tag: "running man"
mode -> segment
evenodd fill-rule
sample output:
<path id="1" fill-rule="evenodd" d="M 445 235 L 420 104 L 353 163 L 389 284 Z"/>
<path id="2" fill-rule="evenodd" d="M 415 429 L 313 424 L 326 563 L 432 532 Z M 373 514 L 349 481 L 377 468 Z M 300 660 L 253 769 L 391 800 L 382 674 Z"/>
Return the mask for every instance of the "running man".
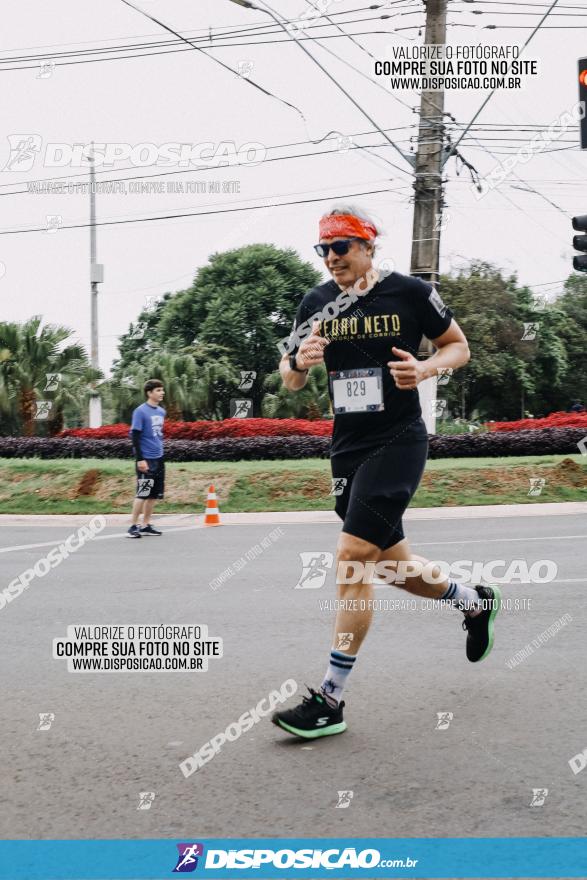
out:
<path id="1" fill-rule="evenodd" d="M 467 632 L 466 655 L 471 663 L 485 659 L 493 646 L 495 617 L 502 601 L 498 587 L 470 586 L 442 579 L 438 566 L 432 568 L 432 579 L 421 571 L 427 560 L 413 554 L 402 529 L 402 516 L 418 486 L 427 460 L 428 436 L 422 416 L 417 387 L 420 382 L 450 368 L 454 370 L 468 363 L 470 355 L 466 337 L 434 288 L 416 277 L 377 272 L 372 264 L 378 229 L 369 217 L 350 206 L 332 210 L 319 221 L 319 244 L 314 247 L 333 279 L 306 292 L 299 307 L 287 351 L 279 364 L 283 383 L 292 392 L 305 387 L 309 369 L 324 362 L 329 373 L 329 390 L 335 416 L 330 456 L 333 479 L 338 485 L 335 509 L 343 524 L 337 547 L 337 563 L 420 562 L 409 568 L 402 589 L 423 597 L 446 601 L 464 614 L 463 627 Z M 368 573 L 370 565 L 360 583 L 337 583 L 339 606 L 335 620 L 333 646 L 322 685 L 294 708 L 274 713 L 273 723 L 298 737 L 313 738 L 340 733 L 346 729 L 341 696 L 371 622 L 373 611 L 373 587 Z M 438 348 L 431 358 L 419 362 L 417 354 L 423 334 Z"/>
<path id="2" fill-rule="evenodd" d="M 140 538 L 144 536 L 160 536 L 162 532 L 154 528 L 150 523 L 155 501 L 164 498 L 164 481 L 165 477 L 163 435 L 163 427 L 166 411 L 159 405 L 164 397 L 164 385 L 159 379 L 149 379 L 144 386 L 146 402 L 136 408 L 132 414 L 131 433 L 136 461 L 137 489 L 132 511 L 132 523 L 126 535 L 131 538 Z M 137 524 L 142 513 L 142 528 Z"/>

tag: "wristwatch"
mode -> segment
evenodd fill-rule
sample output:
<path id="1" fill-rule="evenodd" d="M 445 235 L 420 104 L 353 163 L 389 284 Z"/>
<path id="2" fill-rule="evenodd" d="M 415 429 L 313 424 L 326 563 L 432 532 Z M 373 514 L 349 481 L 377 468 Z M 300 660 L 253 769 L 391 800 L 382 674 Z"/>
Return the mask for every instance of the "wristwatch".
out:
<path id="1" fill-rule="evenodd" d="M 302 373 L 308 372 L 308 369 L 300 369 L 297 365 L 296 358 L 296 354 L 290 354 L 289 359 L 289 365 L 291 370 Z"/>

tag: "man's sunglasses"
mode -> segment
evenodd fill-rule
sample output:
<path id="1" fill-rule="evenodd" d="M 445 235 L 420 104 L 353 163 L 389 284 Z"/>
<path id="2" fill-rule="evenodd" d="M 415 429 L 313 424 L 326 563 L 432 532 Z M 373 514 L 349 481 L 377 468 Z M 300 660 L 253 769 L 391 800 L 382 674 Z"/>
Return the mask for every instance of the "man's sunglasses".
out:
<path id="1" fill-rule="evenodd" d="M 324 258 L 328 256 L 330 249 L 338 256 L 341 256 L 347 254 L 353 241 L 366 241 L 358 237 L 353 237 L 348 239 L 343 239 L 336 241 L 331 244 L 320 244 L 314 245 L 314 249 L 319 257 Z"/>

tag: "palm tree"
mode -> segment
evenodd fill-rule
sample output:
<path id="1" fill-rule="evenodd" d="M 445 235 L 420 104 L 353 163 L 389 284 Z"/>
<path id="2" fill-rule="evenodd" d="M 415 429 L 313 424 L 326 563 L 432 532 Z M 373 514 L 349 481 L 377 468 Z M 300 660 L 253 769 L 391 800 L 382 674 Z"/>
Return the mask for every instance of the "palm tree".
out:
<path id="1" fill-rule="evenodd" d="M 274 418 L 303 418 L 314 419 L 327 418 L 331 416 L 330 400 L 328 393 L 328 377 L 324 366 L 310 370 L 307 382 L 301 391 L 291 392 L 282 383 L 280 373 L 276 371 L 268 376 L 265 382 L 266 394 L 263 401 L 263 415 Z"/>
<path id="2" fill-rule="evenodd" d="M 37 402 L 42 399 L 50 399 L 55 402 L 56 425 L 62 417 L 63 407 L 67 404 L 81 404 L 87 389 L 87 383 L 100 377 L 101 373 L 90 368 L 84 347 L 76 344 L 65 345 L 72 331 L 64 326 L 46 324 L 41 329 L 42 317 L 36 316 L 23 324 L 13 323 L 0 323 L 0 375 L 3 393 L 10 404 L 21 429 L 28 437 L 34 434 L 37 411 Z M 49 374 L 58 376 L 54 398 L 48 379 Z"/>

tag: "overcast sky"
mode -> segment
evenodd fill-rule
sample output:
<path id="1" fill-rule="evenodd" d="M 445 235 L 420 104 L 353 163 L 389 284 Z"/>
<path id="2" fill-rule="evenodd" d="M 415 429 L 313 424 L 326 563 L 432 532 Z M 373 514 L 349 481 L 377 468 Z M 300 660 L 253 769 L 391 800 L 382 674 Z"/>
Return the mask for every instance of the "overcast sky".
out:
<path id="1" fill-rule="evenodd" d="M 220 0 L 137 0 L 136 5 L 191 38 L 213 32 L 209 56 L 180 44 L 181 52 L 40 68 L 35 60 L 29 69 L 10 70 L 12 57 L 75 52 L 62 60 L 80 62 L 84 50 L 169 39 L 173 37 L 119 0 L 100 2 L 22 0 L 5 4 L 0 57 L 0 111 L 4 134 L 0 144 L 0 167 L 5 168 L 11 157 L 9 137 L 33 135 L 40 146 L 29 171 L 21 165 L 0 172 L 0 232 L 46 226 L 46 215 L 59 215 L 64 226 L 89 222 L 88 195 L 26 192 L 26 182 L 79 173 L 80 167 L 49 167 L 42 162 L 49 144 L 215 143 L 258 143 L 267 148 L 266 158 L 329 149 L 326 155 L 153 177 L 157 170 L 178 170 L 174 166 L 141 168 L 126 159 L 97 180 L 143 175 L 163 181 L 239 181 L 240 193 L 221 193 L 97 194 L 97 221 L 131 219 L 307 199 L 324 201 L 265 210 L 98 227 L 98 260 L 105 265 L 105 281 L 100 287 L 100 363 L 107 372 L 116 353 L 118 339 L 145 304 L 145 298 L 186 287 L 211 253 L 255 242 L 295 248 L 304 259 L 323 269 L 311 246 L 317 241 L 317 220 L 335 197 L 376 190 L 390 191 L 348 199 L 369 209 L 386 229 L 379 256 L 393 261 L 398 271 L 409 271 L 412 212 L 411 168 L 392 147 L 374 149 L 381 159 L 358 150 L 338 151 L 336 139 L 316 147 L 311 144 L 335 130 L 365 144 L 382 143 L 381 136 L 355 137 L 373 127 L 294 42 L 213 49 L 218 30 L 271 22 L 264 14 Z M 573 261 L 571 216 L 587 212 L 587 152 L 580 152 L 576 127 L 560 137 L 549 152 L 517 166 L 516 175 L 478 201 L 471 190 L 469 173 L 450 160 L 445 169 L 447 210 L 441 244 L 441 271 L 456 269 L 473 256 L 494 262 L 541 292 L 558 290 Z M 460 145 L 464 157 L 484 175 L 533 134 L 507 130 L 512 125 L 548 125 L 577 103 L 577 58 L 587 53 L 586 14 L 572 16 L 572 8 L 581 11 L 579 0 L 567 0 L 536 34 L 523 57 L 539 59 L 540 75 L 527 81 L 523 90 L 497 92 L 476 122 L 503 129 L 492 133 L 486 128 Z M 89 229 L 0 235 L 1 319 L 22 321 L 38 313 L 48 322 L 68 325 L 86 346 L 90 343 Z M 387 92 L 373 81 L 371 57 L 343 36 L 322 43 L 348 63 L 340 62 L 314 41 L 304 43 L 377 122 L 407 152 L 416 133 L 418 95 L 407 91 Z M 547 3 L 468 4 L 450 1 L 448 43 L 523 44 L 548 7 Z M 356 39 L 382 60 L 394 46 L 421 44 L 417 26 L 425 21 L 420 0 L 401 0 L 376 13 L 360 0 L 333 0 L 328 9 L 352 33 L 386 31 Z M 445 107 L 461 124 L 469 121 L 487 93 L 460 91 L 447 93 Z M 272 7 L 290 20 L 310 8 L 306 0 L 272 0 Z M 245 79 L 221 68 L 210 56 L 240 69 L 282 101 L 262 94 Z M 307 31 L 314 36 L 337 33 L 327 28 Z M 377 21 L 382 12 L 395 18 Z"/>

